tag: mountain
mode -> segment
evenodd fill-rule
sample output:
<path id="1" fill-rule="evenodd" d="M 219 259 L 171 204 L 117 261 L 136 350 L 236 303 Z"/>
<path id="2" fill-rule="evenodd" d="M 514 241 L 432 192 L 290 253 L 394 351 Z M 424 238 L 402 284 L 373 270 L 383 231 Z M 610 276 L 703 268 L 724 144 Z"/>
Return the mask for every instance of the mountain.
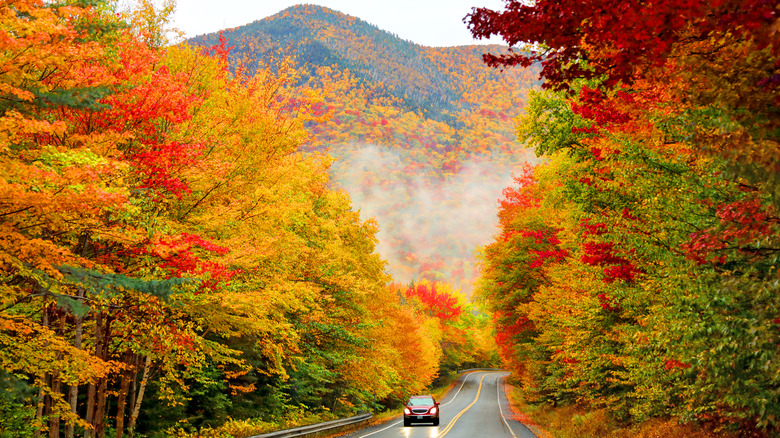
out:
<path id="1" fill-rule="evenodd" d="M 290 59 L 300 73 L 298 86 L 321 89 L 326 97 L 314 109 L 325 116 L 322 121 L 308 125 L 315 138 L 305 149 L 327 151 L 338 160 L 331 167 L 334 181 L 350 194 L 354 205 L 366 218 L 375 217 L 380 225 L 379 250 L 388 261 L 388 270 L 398 282 L 420 277 L 449 281 L 468 293 L 477 268 L 474 258 L 475 248 L 487 242 L 495 231 L 496 200 L 511 181 L 512 172 L 525 162 L 537 159 L 515 141 L 514 120 L 521 113 L 529 91 L 540 87 L 538 66 L 500 70 L 486 67 L 480 58 L 487 51 L 499 53 L 508 49 L 500 46 L 425 47 L 399 38 L 360 19 L 321 6 L 299 5 L 258 21 L 222 32 L 233 64 L 259 70 L 282 58 Z M 220 34 L 214 33 L 191 38 L 190 44 L 207 48 L 219 45 Z"/>
<path id="2" fill-rule="evenodd" d="M 462 93 L 458 86 L 463 74 L 474 74 L 475 66 L 492 81 L 500 80 L 501 71 L 482 67 L 480 59 L 485 50 L 495 53 L 505 52 L 506 48 L 495 45 L 488 46 L 480 45 L 438 48 L 421 46 L 396 36 L 360 19 L 323 7 L 311 5 L 297 5 L 284 10 L 273 16 L 239 27 L 222 31 L 235 59 L 262 60 L 281 55 L 292 56 L 299 65 L 307 65 L 311 74 L 320 66 L 337 66 L 343 70 L 348 70 L 363 84 L 380 85 L 385 92 L 401 100 L 406 108 L 427 111 L 434 117 L 440 116 L 443 109 L 451 109 Z M 192 38 L 191 44 L 208 47 L 218 44 L 219 34 L 213 33 Z"/>

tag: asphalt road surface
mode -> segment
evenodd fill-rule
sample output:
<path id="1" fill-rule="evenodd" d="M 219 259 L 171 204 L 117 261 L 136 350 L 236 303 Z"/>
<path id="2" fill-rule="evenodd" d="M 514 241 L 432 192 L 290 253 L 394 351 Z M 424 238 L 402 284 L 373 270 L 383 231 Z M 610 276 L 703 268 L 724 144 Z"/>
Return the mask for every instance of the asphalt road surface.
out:
<path id="1" fill-rule="evenodd" d="M 437 428 L 429 424 L 416 424 L 405 428 L 401 417 L 377 426 L 352 432 L 342 437 L 349 438 L 509 438 L 531 438 L 536 436 L 520 422 L 512 419 L 507 399 L 503 391 L 502 379 L 509 373 L 497 371 L 479 371 L 461 375 L 455 386 L 440 403 L 440 424 Z"/>

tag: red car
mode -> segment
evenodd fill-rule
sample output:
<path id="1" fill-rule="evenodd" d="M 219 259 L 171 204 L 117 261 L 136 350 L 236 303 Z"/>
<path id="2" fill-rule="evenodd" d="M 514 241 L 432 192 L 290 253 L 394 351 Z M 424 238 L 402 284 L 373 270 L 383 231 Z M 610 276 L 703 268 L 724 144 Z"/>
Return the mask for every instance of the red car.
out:
<path id="1" fill-rule="evenodd" d="M 433 423 L 433 426 L 439 426 L 439 403 L 430 395 L 419 395 L 411 397 L 404 405 L 404 426 L 408 427 L 413 423 Z"/>

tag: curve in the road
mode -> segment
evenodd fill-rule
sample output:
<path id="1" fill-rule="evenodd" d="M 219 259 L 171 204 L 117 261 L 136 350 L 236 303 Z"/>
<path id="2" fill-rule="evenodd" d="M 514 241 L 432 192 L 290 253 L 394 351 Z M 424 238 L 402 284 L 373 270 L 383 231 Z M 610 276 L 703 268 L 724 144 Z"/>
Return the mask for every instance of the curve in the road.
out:
<path id="1" fill-rule="evenodd" d="M 445 427 L 439 434 L 437 438 L 443 438 L 452 428 L 461 416 L 473 406 L 479 400 L 479 396 L 481 392 L 484 380 L 489 374 L 484 374 L 480 380 L 480 383 L 474 401 L 473 401 L 456 415 Z M 465 378 L 464 381 L 465 384 Z"/>

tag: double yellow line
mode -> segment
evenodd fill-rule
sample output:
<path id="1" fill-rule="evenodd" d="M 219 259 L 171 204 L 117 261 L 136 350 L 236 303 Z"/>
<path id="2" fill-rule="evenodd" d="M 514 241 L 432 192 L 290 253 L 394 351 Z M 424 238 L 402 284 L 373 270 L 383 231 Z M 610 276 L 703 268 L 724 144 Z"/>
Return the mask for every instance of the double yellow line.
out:
<path id="1" fill-rule="evenodd" d="M 445 427 L 438 436 L 438 438 L 444 437 L 452 429 L 459 418 L 475 404 L 476 404 L 479 398 L 485 377 L 491 374 L 487 373 L 481 378 L 477 393 L 475 398 L 473 402 L 467 406 L 456 415 Z"/>

